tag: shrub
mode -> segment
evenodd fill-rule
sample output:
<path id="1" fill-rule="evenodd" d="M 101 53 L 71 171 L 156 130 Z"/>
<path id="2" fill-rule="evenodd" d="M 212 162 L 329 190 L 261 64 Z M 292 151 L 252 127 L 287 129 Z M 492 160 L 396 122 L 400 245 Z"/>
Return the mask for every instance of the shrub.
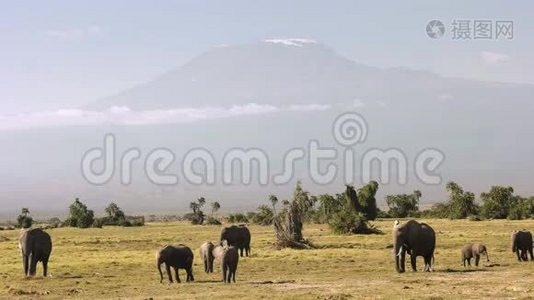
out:
<path id="1" fill-rule="evenodd" d="M 335 233 L 340 234 L 376 234 L 381 232 L 373 226 L 369 224 L 365 216 L 361 213 L 355 213 L 349 210 L 342 210 L 334 214 L 332 219 L 330 220 L 329 224 L 331 228 Z"/>
<path id="2" fill-rule="evenodd" d="M 95 228 L 102 228 L 106 221 L 105 219 L 107 218 L 95 218 L 92 226 Z"/>
<path id="3" fill-rule="evenodd" d="M 210 225 L 221 225 L 222 223 L 217 219 L 213 217 L 208 217 L 205 222 L 205 224 Z"/>
<path id="4" fill-rule="evenodd" d="M 60 227 L 62 225 L 62 221 L 58 218 L 56 217 L 54 217 L 50 219 L 47 222 L 51 227 L 56 228 Z"/>
<path id="5" fill-rule="evenodd" d="M 482 217 L 481 217 L 477 215 L 469 215 L 468 218 L 469 221 L 481 221 L 483 220 Z"/>
<path id="6" fill-rule="evenodd" d="M 228 223 L 247 223 L 249 222 L 246 216 L 242 213 L 238 213 L 234 214 L 230 214 L 227 218 Z"/>
<path id="7" fill-rule="evenodd" d="M 88 210 L 86 205 L 81 202 L 77 197 L 74 203 L 70 205 L 69 210 L 70 214 L 68 220 L 68 226 L 82 228 L 87 228 L 92 226 L 94 222 L 94 213 L 92 210 Z"/>

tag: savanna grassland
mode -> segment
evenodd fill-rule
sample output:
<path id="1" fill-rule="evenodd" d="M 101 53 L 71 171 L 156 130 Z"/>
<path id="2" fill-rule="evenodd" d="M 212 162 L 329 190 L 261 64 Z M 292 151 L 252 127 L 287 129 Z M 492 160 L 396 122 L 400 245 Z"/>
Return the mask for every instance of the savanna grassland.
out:
<path id="1" fill-rule="evenodd" d="M 391 245 L 391 228 L 394 220 L 381 220 L 373 223 L 385 234 L 340 236 L 332 234 L 326 225 L 304 225 L 304 236 L 312 241 L 319 249 L 309 250 L 273 249 L 274 235 L 271 227 L 251 226 L 252 238 L 252 256 L 240 260 L 237 275 L 237 284 L 222 284 L 218 263 L 214 274 L 204 274 L 197 250 L 203 241 L 218 239 L 221 226 L 194 226 L 186 223 L 152 224 L 137 228 L 106 227 L 102 229 L 85 229 L 63 228 L 48 230 L 53 239 L 54 247 L 49 265 L 50 278 L 42 278 L 40 265 L 37 278 L 24 279 L 17 242 L 18 231 L 0 231 L 0 297 L 8 299 L 19 298 L 68 298 L 205 299 L 319 299 L 408 298 L 458 299 L 471 298 L 525 298 L 534 297 L 534 262 L 517 262 L 510 248 L 510 232 L 514 229 L 534 229 L 534 221 L 475 221 L 423 220 L 434 227 L 437 234 L 434 273 L 410 272 L 399 274 L 395 273 Z M 154 256 L 161 245 L 179 243 L 189 245 L 195 253 L 194 271 L 195 283 L 185 283 L 185 272 L 181 269 L 182 284 L 160 284 Z M 481 259 L 481 266 L 468 268 L 461 266 L 460 249 L 463 244 L 471 241 L 482 241 L 488 245 L 490 262 Z M 422 268 L 422 258 L 418 258 L 418 268 Z"/>

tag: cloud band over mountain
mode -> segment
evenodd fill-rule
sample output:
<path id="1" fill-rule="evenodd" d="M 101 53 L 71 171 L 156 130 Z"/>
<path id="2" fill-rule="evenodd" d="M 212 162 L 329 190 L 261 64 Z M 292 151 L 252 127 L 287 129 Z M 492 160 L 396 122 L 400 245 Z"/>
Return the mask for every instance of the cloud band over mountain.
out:
<path id="1" fill-rule="evenodd" d="M 189 123 L 198 121 L 255 115 L 261 115 L 279 112 L 290 111 L 296 112 L 317 111 L 322 111 L 330 109 L 329 105 L 312 104 L 279 106 L 251 103 L 241 105 L 235 105 L 228 107 L 222 107 L 210 106 L 199 108 L 187 108 L 165 109 L 135 111 L 125 106 L 114 106 L 108 109 L 101 111 L 77 109 L 63 109 L 55 111 L 27 113 L 22 114 L 0 115 L 0 130 L 10 130 L 65 126 L 85 126 L 108 125 L 147 125 L 166 124 Z"/>

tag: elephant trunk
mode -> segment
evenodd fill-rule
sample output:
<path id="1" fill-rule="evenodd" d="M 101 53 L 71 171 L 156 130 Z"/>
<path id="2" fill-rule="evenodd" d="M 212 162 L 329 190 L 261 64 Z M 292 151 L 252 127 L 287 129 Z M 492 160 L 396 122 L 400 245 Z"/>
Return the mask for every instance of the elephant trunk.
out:
<path id="1" fill-rule="evenodd" d="M 489 259 L 489 257 L 488 252 L 486 248 L 485 255 L 486 253 L 487 262 L 491 261 Z"/>

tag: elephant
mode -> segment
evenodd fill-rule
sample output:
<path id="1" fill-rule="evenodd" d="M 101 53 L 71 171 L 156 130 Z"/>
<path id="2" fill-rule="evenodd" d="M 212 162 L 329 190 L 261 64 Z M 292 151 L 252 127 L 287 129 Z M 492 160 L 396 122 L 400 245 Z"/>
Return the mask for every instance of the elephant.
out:
<path id="1" fill-rule="evenodd" d="M 226 240 L 229 246 L 235 246 L 240 252 L 240 256 L 243 257 L 243 249 L 247 257 L 249 256 L 250 252 L 250 247 L 251 235 L 249 229 L 244 225 L 234 225 L 225 228 L 221 231 L 220 240 L 221 242 Z"/>
<path id="2" fill-rule="evenodd" d="M 212 242 L 206 242 L 201 245 L 200 250 L 200 255 L 204 265 L 204 269 L 206 273 L 212 273 L 213 271 L 213 263 L 214 261 L 213 250 L 215 246 Z"/>
<path id="3" fill-rule="evenodd" d="M 485 245 L 480 243 L 470 243 L 465 245 L 464 245 L 462 249 L 462 261 L 465 268 L 466 266 L 466 261 L 469 266 L 471 266 L 471 260 L 474 256 L 475 260 L 475 266 L 479 266 L 480 255 L 485 255 L 487 260 L 487 262 L 489 262 L 489 258 L 487 249 Z"/>
<path id="4" fill-rule="evenodd" d="M 222 256 L 221 265 L 222 269 L 223 281 L 225 283 L 231 283 L 232 279 L 235 284 L 235 277 L 239 259 L 238 250 L 234 246 L 224 247 L 224 252 Z"/>
<path id="5" fill-rule="evenodd" d="M 192 270 L 193 261 L 194 257 L 193 253 L 190 248 L 184 245 L 176 245 L 178 246 L 167 245 L 160 249 L 157 253 L 156 260 L 157 258 L 157 266 L 160 276 L 160 283 L 164 282 L 163 281 L 163 274 L 161 268 L 161 264 L 165 263 L 166 270 L 170 283 L 174 282 L 173 281 L 171 272 L 170 267 L 174 268 L 177 283 L 181 283 L 179 276 L 178 269 L 182 268 L 186 270 L 187 274 L 186 282 L 194 281 Z"/>
<path id="6" fill-rule="evenodd" d="M 50 235 L 41 229 L 38 228 L 34 229 L 23 229 L 19 241 L 19 246 L 22 255 L 24 272 L 25 276 L 30 277 L 35 276 L 37 263 L 42 261 L 43 269 L 43 276 L 46 277 L 48 270 L 48 264 L 52 249 L 52 243 Z"/>
<path id="7" fill-rule="evenodd" d="M 405 272 L 405 259 L 406 253 L 410 254 L 412 270 L 417 272 L 416 263 L 417 256 L 424 256 L 425 267 L 423 271 L 428 272 L 432 271 L 432 264 L 436 242 L 435 232 L 430 226 L 424 223 L 419 223 L 414 220 L 410 220 L 403 224 L 400 224 L 398 220 L 394 222 L 393 231 L 393 238 L 395 261 L 396 271 L 400 273 Z"/>
<path id="8" fill-rule="evenodd" d="M 532 235 L 529 231 L 525 230 L 518 231 L 513 231 L 511 236 L 512 240 L 512 251 L 516 253 L 518 261 L 528 261 L 528 257 L 527 252 L 530 254 L 531 260 L 534 260 L 533 252 Z"/>
<path id="9" fill-rule="evenodd" d="M 223 245 L 223 243 L 219 243 L 221 244 L 214 246 L 214 248 L 212 250 L 212 255 L 213 259 L 219 261 L 217 262 L 222 262 L 222 259 L 224 254 L 225 248 Z"/>

